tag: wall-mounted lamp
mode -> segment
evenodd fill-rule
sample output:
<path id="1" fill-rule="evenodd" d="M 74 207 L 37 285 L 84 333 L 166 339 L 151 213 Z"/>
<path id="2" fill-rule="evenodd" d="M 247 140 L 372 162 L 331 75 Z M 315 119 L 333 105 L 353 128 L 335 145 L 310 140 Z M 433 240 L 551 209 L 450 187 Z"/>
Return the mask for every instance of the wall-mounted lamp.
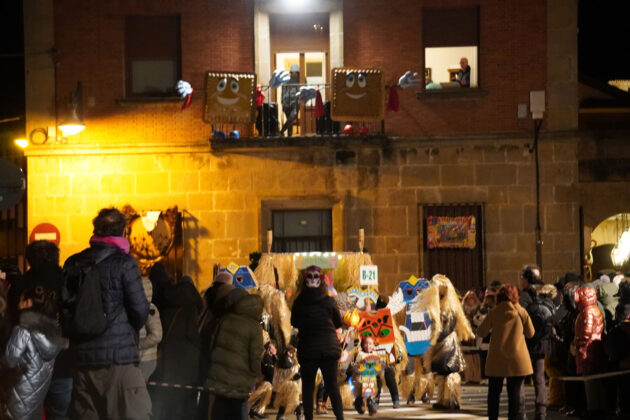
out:
<path id="1" fill-rule="evenodd" d="M 19 139 L 15 139 L 15 141 L 14 141 L 16 145 L 23 149 L 27 147 L 28 145 L 28 140 L 26 139 L 21 138 Z"/>
<path id="2" fill-rule="evenodd" d="M 77 82 L 77 88 L 71 93 L 70 100 L 70 116 L 62 122 L 59 127 L 64 137 L 77 134 L 85 129 L 85 125 L 79 116 L 82 108 L 82 86 L 81 82 Z"/>

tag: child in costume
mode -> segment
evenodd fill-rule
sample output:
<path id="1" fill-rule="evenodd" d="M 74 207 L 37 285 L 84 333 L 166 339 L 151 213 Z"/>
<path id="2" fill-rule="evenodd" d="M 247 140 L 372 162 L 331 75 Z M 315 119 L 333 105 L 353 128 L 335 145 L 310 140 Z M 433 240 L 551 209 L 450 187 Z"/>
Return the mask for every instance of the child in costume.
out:
<path id="1" fill-rule="evenodd" d="M 433 408 L 459 409 L 461 405 L 461 379 L 459 372 L 463 371 L 464 366 L 463 355 L 460 343 L 474 337 L 471 327 L 454 287 L 449 279 L 445 275 L 437 274 L 431 280 L 431 285 L 419 294 L 414 306 L 416 310 L 427 310 L 431 319 L 432 330 L 431 335 L 431 345 L 424 358 L 425 369 L 434 373 L 438 389 L 437 402 Z"/>
<path id="2" fill-rule="evenodd" d="M 375 350 L 374 339 L 370 336 L 363 336 L 361 340 L 361 346 L 357 351 L 352 364 L 355 394 L 355 398 L 354 407 L 359 414 L 365 414 L 364 406 L 367 404 L 368 411 L 371 416 L 377 413 L 377 404 L 375 400 L 377 392 L 377 379 L 376 375 L 381 371 L 382 367 L 379 356 Z"/>

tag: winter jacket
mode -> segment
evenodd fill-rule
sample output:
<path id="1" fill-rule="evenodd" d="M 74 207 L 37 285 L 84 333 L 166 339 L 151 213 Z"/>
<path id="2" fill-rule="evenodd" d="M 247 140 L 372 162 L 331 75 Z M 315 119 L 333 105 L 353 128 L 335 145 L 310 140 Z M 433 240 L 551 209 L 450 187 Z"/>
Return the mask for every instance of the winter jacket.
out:
<path id="1" fill-rule="evenodd" d="M 605 312 L 606 329 L 612 329 L 614 325 L 615 312 L 619 302 L 619 296 L 617 296 L 619 289 L 617 285 L 613 283 L 602 283 L 598 285 L 597 289 L 599 297 L 599 301 L 604 308 Z"/>
<path id="2" fill-rule="evenodd" d="M 28 310 L 21 312 L 18 325 L 14 327 L 5 352 L 5 361 L 9 367 L 20 369 L 23 373 L 17 383 L 12 388 L 7 410 L 11 418 L 18 419 L 41 419 L 41 414 L 39 410 L 42 406 L 51 381 L 55 358 L 62 348 L 68 347 L 67 340 L 62 335 L 56 321 L 40 313 Z"/>
<path id="3" fill-rule="evenodd" d="M 533 301 L 529 306 L 525 308 L 529 315 L 535 330 L 535 333 L 533 337 L 526 339 L 528 349 L 531 356 L 539 356 L 547 354 L 551 354 L 554 334 L 553 333 L 553 328 L 555 308 L 551 292 L 555 293 L 555 286 L 551 285 L 542 285 L 534 288 L 536 295 Z"/>
<path id="4" fill-rule="evenodd" d="M 595 289 L 588 286 L 584 286 L 575 290 L 574 299 L 579 312 L 575 324 L 575 334 L 574 343 L 577 351 L 576 358 L 576 363 L 577 373 L 586 375 L 597 372 L 600 368 L 601 346 L 601 338 L 604 327 L 604 317 L 601 311 L 597 306 L 597 294 Z"/>
<path id="5" fill-rule="evenodd" d="M 527 311 L 518 304 L 514 304 L 510 302 L 501 302 L 491 311 L 478 328 L 477 334 L 483 337 L 492 332 L 485 370 L 486 375 L 490 377 L 514 377 L 531 375 L 533 371 L 529 353 L 526 345 L 525 338 L 531 338 L 534 334 L 534 329 Z"/>
<path id="6" fill-rule="evenodd" d="M 329 296 L 318 288 L 305 288 L 298 296 L 294 302 L 291 314 L 291 324 L 298 329 L 298 360 L 302 363 L 308 360 L 323 358 L 332 358 L 339 359 L 341 355 L 341 347 L 335 330 L 343 325 L 340 313 L 333 298 Z"/>
<path id="7" fill-rule="evenodd" d="M 150 304 L 150 308 L 146 323 L 141 329 L 139 333 L 139 358 L 141 362 L 145 362 L 155 360 L 158 358 L 158 353 L 157 348 L 162 339 L 163 333 L 162 326 L 159 313 L 154 304 Z"/>
<path id="8" fill-rule="evenodd" d="M 111 252 L 113 247 L 117 250 L 97 265 L 101 286 L 101 294 L 105 313 L 112 318 L 103 334 L 87 340 L 72 339 L 70 343 L 70 356 L 74 365 L 80 367 L 89 367 L 130 364 L 135 364 L 139 363 L 138 350 L 138 332 L 145 323 L 149 310 L 149 304 L 143 290 L 140 272 L 136 261 L 133 257 L 118 250 L 117 246 L 103 242 L 92 242 L 90 247 L 80 254 L 91 252 L 95 260 L 104 253 Z M 79 253 L 69 257 L 64 266 L 64 271 L 70 275 L 78 270 L 77 259 L 82 258 Z"/>
<path id="9" fill-rule="evenodd" d="M 263 352 L 262 329 L 260 323 L 263 307 L 263 302 L 259 295 L 246 295 L 234 304 L 230 312 L 223 317 L 219 324 L 210 355 L 210 367 L 208 377 L 208 384 L 211 393 L 229 398 L 242 399 L 247 398 L 257 378 L 261 372 L 261 361 Z"/>
<path id="10" fill-rule="evenodd" d="M 184 277 L 175 285 L 166 283 L 160 292 L 161 297 L 160 304 L 156 301 L 163 327 L 163 338 L 159 346 L 160 352 L 157 369 L 152 377 L 159 381 L 186 385 L 199 384 L 199 334 L 197 329 L 202 303 L 201 297 L 194 285 Z"/>

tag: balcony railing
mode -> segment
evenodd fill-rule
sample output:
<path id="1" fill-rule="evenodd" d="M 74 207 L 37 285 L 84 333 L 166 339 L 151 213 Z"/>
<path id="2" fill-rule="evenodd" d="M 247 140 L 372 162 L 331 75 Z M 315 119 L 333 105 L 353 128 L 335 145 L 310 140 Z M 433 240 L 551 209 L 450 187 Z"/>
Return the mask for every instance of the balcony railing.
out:
<path id="1" fill-rule="evenodd" d="M 319 90 L 326 113 L 323 117 L 316 118 L 316 99 L 311 99 L 307 101 L 297 100 L 299 109 L 297 118 L 292 122 L 292 137 L 320 137 L 343 136 L 384 136 L 384 121 L 331 121 L 330 116 L 330 99 L 332 95 L 329 84 L 293 84 L 288 86 L 299 88 L 303 86 L 311 86 Z M 271 88 L 264 84 L 261 89 L 265 96 L 263 105 L 257 108 L 255 124 L 215 124 L 214 129 L 219 132 L 223 132 L 229 140 L 231 132 L 238 131 L 240 138 L 254 138 L 258 139 L 288 137 L 288 129 L 282 134 L 281 130 L 286 121 L 287 117 L 283 111 L 281 102 L 282 88 Z M 352 127 L 352 132 L 344 132 L 344 128 L 349 123 Z M 214 140 L 222 139 L 215 136 Z"/>

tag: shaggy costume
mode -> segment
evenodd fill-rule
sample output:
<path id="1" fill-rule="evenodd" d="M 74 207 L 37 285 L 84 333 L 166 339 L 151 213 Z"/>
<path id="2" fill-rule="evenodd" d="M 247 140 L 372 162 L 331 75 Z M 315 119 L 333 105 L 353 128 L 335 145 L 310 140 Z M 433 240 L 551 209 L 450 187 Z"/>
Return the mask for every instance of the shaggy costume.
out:
<path id="1" fill-rule="evenodd" d="M 415 310 L 427 310 L 431 318 L 432 326 L 431 345 L 424 359 L 425 370 L 433 372 L 436 376 L 435 381 L 438 388 L 437 402 L 433 407 L 438 408 L 458 409 L 461 405 L 461 379 L 459 374 L 464 368 L 463 356 L 460 343 L 475 337 L 470 326 L 456 292 L 450 280 L 445 275 L 437 274 L 432 278 L 430 287 L 422 291 L 416 299 Z"/>

